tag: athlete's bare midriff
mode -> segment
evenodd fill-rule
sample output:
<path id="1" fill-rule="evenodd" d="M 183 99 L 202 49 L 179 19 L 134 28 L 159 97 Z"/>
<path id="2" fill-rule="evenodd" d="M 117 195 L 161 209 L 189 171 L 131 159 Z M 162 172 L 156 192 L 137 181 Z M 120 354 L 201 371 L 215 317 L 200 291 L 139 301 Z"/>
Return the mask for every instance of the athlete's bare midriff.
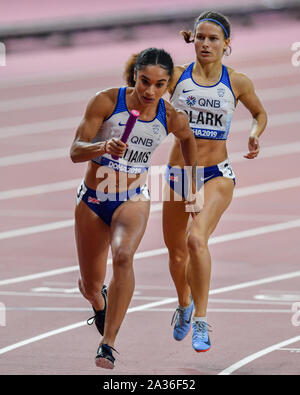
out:
<path id="1" fill-rule="evenodd" d="M 228 157 L 226 145 L 226 140 L 216 140 L 200 139 L 196 139 L 197 147 L 197 165 L 206 167 L 215 165 L 222 162 Z M 169 166 L 175 166 L 184 167 L 184 162 L 181 151 L 179 141 L 175 139 L 170 153 L 169 160 Z"/>

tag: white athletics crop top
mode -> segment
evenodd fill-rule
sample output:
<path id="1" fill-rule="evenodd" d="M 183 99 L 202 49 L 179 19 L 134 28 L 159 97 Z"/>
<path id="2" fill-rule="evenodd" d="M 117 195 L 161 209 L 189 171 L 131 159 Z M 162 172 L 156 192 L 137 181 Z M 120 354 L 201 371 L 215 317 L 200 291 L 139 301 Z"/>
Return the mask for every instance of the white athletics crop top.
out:
<path id="1" fill-rule="evenodd" d="M 232 118 L 235 107 L 235 97 L 231 87 L 228 71 L 226 66 L 222 65 L 222 74 L 218 83 L 212 86 L 202 86 L 198 84 L 193 80 L 192 73 L 194 62 L 185 69 L 177 83 L 170 101 L 173 106 L 177 109 L 183 110 L 188 114 L 190 126 L 194 134 L 195 138 L 219 140 L 226 140 L 229 132 Z"/>
<path id="2" fill-rule="evenodd" d="M 160 99 L 158 106 L 156 117 L 151 121 L 143 121 L 138 119 L 130 134 L 127 142 L 128 146 L 122 158 L 114 160 L 111 155 L 107 153 L 91 160 L 100 165 L 109 167 L 116 171 L 134 174 L 139 174 L 148 170 L 153 152 L 168 134 L 166 120 L 166 112 L 164 100 Z M 104 121 L 92 142 L 99 142 L 107 140 L 114 137 L 120 138 L 124 132 L 125 126 L 129 116 L 129 112 L 126 103 L 126 86 L 119 89 L 118 99 L 113 113 Z"/>

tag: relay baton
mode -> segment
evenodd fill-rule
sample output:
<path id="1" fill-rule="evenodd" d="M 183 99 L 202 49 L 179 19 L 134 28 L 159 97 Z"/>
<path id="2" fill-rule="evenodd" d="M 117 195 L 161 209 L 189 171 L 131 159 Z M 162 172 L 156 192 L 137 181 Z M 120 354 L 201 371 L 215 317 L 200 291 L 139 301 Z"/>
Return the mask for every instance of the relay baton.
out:
<path id="1" fill-rule="evenodd" d="M 136 121 L 140 114 L 139 111 L 135 110 L 132 110 L 126 123 L 124 132 L 121 138 L 122 143 L 126 143 L 131 132 L 136 122 Z M 112 158 L 116 160 L 120 158 L 119 157 L 114 155 L 112 155 Z"/>

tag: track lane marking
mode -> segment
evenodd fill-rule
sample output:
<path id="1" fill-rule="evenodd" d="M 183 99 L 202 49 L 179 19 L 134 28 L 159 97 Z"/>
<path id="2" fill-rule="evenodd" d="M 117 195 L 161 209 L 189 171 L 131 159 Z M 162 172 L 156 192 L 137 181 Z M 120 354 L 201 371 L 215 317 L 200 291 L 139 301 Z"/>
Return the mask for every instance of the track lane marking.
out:
<path id="1" fill-rule="evenodd" d="M 70 160 L 69 155 L 70 147 L 65 147 L 63 148 L 57 148 L 48 150 L 44 150 L 29 152 L 21 154 L 12 155 L 4 156 L 0 158 L 0 167 L 14 166 L 24 164 L 32 163 L 49 160 L 61 159 L 65 159 Z M 291 143 L 277 145 L 264 147 L 258 159 L 273 158 L 271 157 L 280 156 L 298 153 L 300 152 L 300 142 L 296 141 Z M 229 154 L 229 158 L 232 163 L 246 162 L 246 159 L 244 157 L 246 150 L 242 151 L 236 152 Z M 165 140 L 162 144 L 164 144 L 169 140 Z M 299 123 L 300 121 L 300 112 L 299 114 Z"/>
<path id="2" fill-rule="evenodd" d="M 239 361 L 218 373 L 218 375 L 229 375 L 247 364 L 272 352 L 286 346 L 294 343 L 300 341 L 300 336 L 297 336 L 281 342 L 268 347 L 248 356 Z"/>
<path id="3" fill-rule="evenodd" d="M 29 97 L 9 99 L 10 100 L 4 100 L 0 102 L 0 112 L 4 112 L 29 109 L 34 108 L 39 108 L 48 106 L 59 105 L 74 103 L 85 103 L 98 92 L 94 89 L 82 89 L 80 90 L 75 90 L 68 92 L 62 92 L 60 95 L 51 93 L 42 95 L 34 95 Z M 263 102 L 290 98 L 294 98 L 300 96 L 300 85 L 295 84 L 286 86 L 272 88 L 268 88 L 257 90 L 257 94 Z"/>
<path id="4" fill-rule="evenodd" d="M 0 200 L 3 200 L 28 196 L 33 196 L 39 194 L 49 193 L 63 191 L 75 188 L 77 188 L 82 180 L 82 178 L 78 178 L 74 179 L 62 181 L 53 183 L 43 184 L 27 187 L 8 190 L 0 191 Z M 261 159 L 275 157 L 300 152 L 300 142 L 295 142 L 286 144 L 267 147 L 264 150 L 259 160 Z M 284 189 L 287 187 L 299 186 L 300 177 L 293 178 L 270 182 L 257 185 L 258 190 L 265 187 L 271 190 Z M 232 153 L 229 157 L 231 163 L 237 163 L 247 160 L 243 158 L 245 151 Z M 164 172 L 166 165 L 161 165 L 158 173 L 152 174 L 151 177 L 156 176 L 161 176 Z M 246 190 L 246 187 L 235 189 L 235 191 Z M 25 158 L 30 160 L 30 157 L 26 154 Z M 248 188 L 250 191 L 253 186 Z M 236 195 L 240 192 L 236 193 Z"/>
<path id="5" fill-rule="evenodd" d="M 79 322 L 49 331 L 13 344 L 0 349 L 0 355 L 35 342 L 42 340 L 46 338 L 78 328 L 86 325 L 86 320 Z M 146 304 L 134 307 L 128 309 L 127 313 L 131 313 L 133 312 L 147 310 L 145 309 L 150 308 L 173 302 L 173 298 L 167 298 L 160 301 L 148 303 Z"/>
<path id="6" fill-rule="evenodd" d="M 253 228 L 241 231 L 213 237 L 209 240 L 208 244 L 218 244 L 224 242 L 242 239 L 275 232 L 300 227 L 300 218 L 295 220 Z M 67 267 L 33 274 L 4 280 L 0 280 L 0 286 L 34 280 L 37 279 L 70 272 L 78 270 L 78 264 L 73 266 Z M 168 251 L 166 247 L 157 249 L 139 252 L 135 253 L 135 259 L 139 259 L 167 254 Z M 112 260 L 108 258 L 108 264 L 111 264 Z M 251 286 L 252 282 L 248 283 L 245 283 L 247 288 L 248 284 Z M 295 272 L 292 274 L 299 273 L 296 275 L 300 275 L 300 270 L 299 272 Z M 66 220 L 61 222 L 67 222 Z M 256 280 L 254 283 L 257 284 Z M 223 290 L 226 292 L 226 289 Z"/>
<path id="7" fill-rule="evenodd" d="M 46 75 L 43 73 L 34 76 L 26 76 L 22 77 L 16 76 L 5 81 L 1 82 L 0 90 L 9 88 L 25 86 L 31 86 L 49 84 L 61 82 L 72 81 L 76 82 L 80 80 L 87 80 L 93 79 L 98 80 L 99 78 L 103 79 L 119 77 L 120 75 L 120 68 L 112 70 L 111 68 L 108 70 L 104 70 L 104 71 L 92 69 L 83 72 L 75 71 L 63 72 L 59 74 L 50 74 Z M 291 66 L 290 62 L 280 63 L 274 62 L 273 58 L 270 58 L 270 63 L 266 65 L 254 66 L 246 68 L 239 66 L 240 71 L 248 75 L 252 75 L 254 80 L 263 79 L 293 75 L 293 74 L 298 75 L 297 68 Z"/>
<path id="8" fill-rule="evenodd" d="M 76 323 L 49 331 L 44 333 L 7 346 L 0 349 L 0 355 L 1 355 L 19 348 L 55 335 L 69 331 L 86 325 L 86 320 Z M 167 298 L 160 301 L 149 303 L 131 308 L 128 309 L 127 313 L 130 313 L 138 311 L 142 311 L 155 307 L 175 302 L 177 301 L 177 298 Z M 261 285 L 263 282 L 268 283 L 284 279 L 289 278 L 300 276 L 300 270 L 299 272 L 289 273 L 278 276 L 258 280 Z M 231 286 L 232 289 L 239 289 L 254 286 L 255 281 L 242 284 L 238 284 Z M 238 366 L 242 366 L 242 362 L 245 364 L 249 362 L 244 363 L 245 359 L 241 361 L 240 360 L 239 365 L 235 364 L 221 372 L 218 374 L 225 374 Z M 214 294 L 224 292 L 228 292 L 231 287 L 224 287 L 220 289 L 211 290 L 210 294 Z M 293 341 L 279 343 L 279 345 L 283 347 L 296 341 L 300 340 L 300 336 L 296 337 L 298 338 L 293 338 Z M 250 362 L 251 356 L 246 359 Z M 274 346 L 270 347 L 274 349 Z M 260 353 L 256 353 L 255 356 Z"/>
<path id="9" fill-rule="evenodd" d="M 77 116 L 75 117 L 62 118 L 54 120 L 41 121 L 32 123 L 28 123 L 20 125 L 6 126 L 7 127 L 2 126 L 0 129 L 0 138 L 9 138 L 19 136 L 38 134 L 67 130 L 71 129 L 75 131 L 81 121 L 82 117 Z M 268 120 L 268 128 L 298 123 L 300 120 L 300 116 L 299 112 L 289 112 L 287 113 L 280 113 L 271 115 Z M 243 132 L 251 128 L 251 118 L 246 118 L 248 119 L 235 120 L 232 126 L 231 133 L 236 133 Z"/>

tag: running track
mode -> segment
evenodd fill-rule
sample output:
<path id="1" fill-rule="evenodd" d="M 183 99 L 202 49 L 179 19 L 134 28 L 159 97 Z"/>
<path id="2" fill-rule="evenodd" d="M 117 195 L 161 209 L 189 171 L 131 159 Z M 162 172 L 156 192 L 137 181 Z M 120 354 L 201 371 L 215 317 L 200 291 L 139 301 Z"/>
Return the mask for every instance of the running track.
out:
<path id="1" fill-rule="evenodd" d="M 175 293 L 168 270 L 168 262 L 161 229 L 161 203 L 153 202 L 148 227 L 135 259 L 136 287 L 135 294 L 115 346 L 120 352 L 113 375 L 144 374 L 207 375 L 230 374 L 299 374 L 300 338 L 300 318 L 295 309 L 300 308 L 299 265 L 300 214 L 299 139 L 300 113 L 299 109 L 300 69 L 291 65 L 291 44 L 299 39 L 299 23 L 282 20 L 266 31 L 262 20 L 253 29 L 236 27 L 233 38 L 233 54 L 226 62 L 252 78 L 269 114 L 269 126 L 261 140 L 262 151 L 259 158 L 250 162 L 244 158 L 251 119 L 240 105 L 237 111 L 228 145 L 231 160 L 237 175 L 235 198 L 210 240 L 213 265 L 208 317 L 213 330 L 211 335 L 212 349 L 203 355 L 195 353 L 191 346 L 191 335 L 181 343 L 173 342 L 170 321 L 176 305 Z M 72 164 L 67 154 L 75 131 L 88 99 L 94 92 L 103 88 L 120 85 L 123 64 L 131 53 L 149 46 L 162 46 L 171 52 L 177 63 L 185 63 L 193 58 L 193 48 L 185 45 L 176 35 L 165 32 L 150 40 L 147 35 L 139 41 L 99 47 L 77 48 L 9 56 L 6 68 L 1 68 L 0 105 L 1 118 L 0 133 L 1 146 L 0 227 L 1 262 L 0 301 L 7 309 L 1 314 L 0 339 L 0 374 L 82 374 L 101 375 L 109 373 L 95 368 L 93 359 L 99 339 L 95 327 L 88 327 L 85 322 L 92 314 L 88 303 L 80 296 L 76 286 L 78 272 L 72 220 L 76 188 L 84 173 L 85 164 Z M 169 139 L 157 150 L 152 164 L 164 165 L 170 145 Z M 107 283 L 111 274 L 110 260 L 108 264 Z"/>

